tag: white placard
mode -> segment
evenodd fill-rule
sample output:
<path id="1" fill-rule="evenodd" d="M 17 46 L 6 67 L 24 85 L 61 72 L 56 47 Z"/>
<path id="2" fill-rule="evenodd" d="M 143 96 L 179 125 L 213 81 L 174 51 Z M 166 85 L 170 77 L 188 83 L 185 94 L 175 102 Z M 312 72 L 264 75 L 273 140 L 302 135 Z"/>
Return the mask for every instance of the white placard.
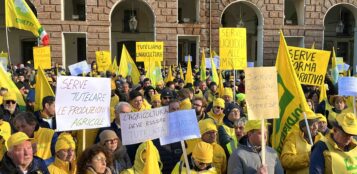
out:
<path id="1" fill-rule="evenodd" d="M 120 120 L 122 132 L 122 144 L 127 145 L 134 144 L 162 137 L 167 135 L 167 120 L 169 109 L 166 105 L 166 107 L 162 107 L 149 110 L 140 112 L 124 113 L 120 113 Z"/>
<path id="2" fill-rule="evenodd" d="M 86 61 L 81 61 L 81 62 L 73 64 L 69 66 L 68 67 L 71 74 L 71 75 L 76 76 L 79 74 L 85 73 L 89 73 L 91 70 L 90 66 L 88 65 Z"/>
<path id="3" fill-rule="evenodd" d="M 344 71 L 348 71 L 350 66 L 349 64 L 344 63 Z"/>
<path id="4" fill-rule="evenodd" d="M 247 62 L 247 66 L 250 67 L 254 67 L 255 62 Z"/>
<path id="5" fill-rule="evenodd" d="M 164 145 L 185 140 L 190 139 L 196 138 L 200 138 L 200 131 L 198 126 L 198 122 L 196 116 L 195 110 L 191 109 L 192 110 L 183 110 L 170 113 L 168 119 L 168 132 L 167 136 L 163 137 L 160 138 L 160 145 Z"/>
<path id="6" fill-rule="evenodd" d="M 63 131 L 87 129 L 105 127 L 110 127 L 110 110 L 111 88 L 111 78 L 95 78 L 87 77 L 65 76 L 58 76 L 57 86 L 56 91 L 56 102 L 55 100 L 56 111 L 57 131 Z"/>
<path id="7" fill-rule="evenodd" d="M 213 61 L 216 66 L 217 69 L 219 69 L 220 65 L 220 61 L 218 56 L 217 56 L 213 58 Z M 206 68 L 207 68 L 211 69 L 212 65 L 211 67 L 211 62 L 210 58 L 206 58 Z"/>
<path id="8" fill-rule="evenodd" d="M 357 96 L 357 78 L 355 77 L 339 77 L 338 84 L 338 94 L 342 96 Z"/>

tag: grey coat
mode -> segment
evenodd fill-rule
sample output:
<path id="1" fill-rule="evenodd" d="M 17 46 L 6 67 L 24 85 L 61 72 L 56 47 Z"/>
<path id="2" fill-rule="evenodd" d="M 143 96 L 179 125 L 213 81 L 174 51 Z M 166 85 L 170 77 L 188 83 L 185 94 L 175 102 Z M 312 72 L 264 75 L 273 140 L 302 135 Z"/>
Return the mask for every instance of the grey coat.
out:
<path id="1" fill-rule="evenodd" d="M 253 148 L 248 146 L 247 136 L 245 136 L 239 141 L 239 145 L 238 147 L 231 155 L 228 162 L 228 174 L 255 174 L 257 173 L 257 169 L 261 166 L 261 154 L 260 152 L 256 152 Z M 284 172 L 277 154 L 275 150 L 273 148 L 266 146 L 266 164 L 268 167 L 268 173 L 271 174 L 284 174 Z"/>

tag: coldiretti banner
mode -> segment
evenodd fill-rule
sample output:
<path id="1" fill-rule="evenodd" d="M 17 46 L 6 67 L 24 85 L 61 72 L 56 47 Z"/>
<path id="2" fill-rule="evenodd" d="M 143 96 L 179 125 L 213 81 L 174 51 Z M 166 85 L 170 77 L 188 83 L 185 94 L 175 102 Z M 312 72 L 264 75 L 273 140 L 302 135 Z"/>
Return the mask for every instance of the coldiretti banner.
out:
<path id="1" fill-rule="evenodd" d="M 111 60 L 110 53 L 109 51 L 96 51 L 96 60 L 98 67 L 98 71 L 105 71 L 109 68 L 111 64 Z"/>
<path id="2" fill-rule="evenodd" d="M 219 51 L 220 49 L 219 55 L 221 60 L 220 61 L 220 65 L 219 69 L 224 70 L 242 70 L 247 67 L 247 56 L 246 35 L 246 28 L 219 28 Z"/>
<path id="3" fill-rule="evenodd" d="M 136 42 L 136 60 L 137 62 L 150 61 L 163 61 L 163 42 Z"/>
<path id="4" fill-rule="evenodd" d="M 298 78 L 301 84 L 314 85 L 319 86 L 323 85 L 331 52 L 330 51 L 326 51 L 313 49 L 309 49 L 297 47 L 288 46 L 289 58 L 290 56 L 294 68 Z"/>

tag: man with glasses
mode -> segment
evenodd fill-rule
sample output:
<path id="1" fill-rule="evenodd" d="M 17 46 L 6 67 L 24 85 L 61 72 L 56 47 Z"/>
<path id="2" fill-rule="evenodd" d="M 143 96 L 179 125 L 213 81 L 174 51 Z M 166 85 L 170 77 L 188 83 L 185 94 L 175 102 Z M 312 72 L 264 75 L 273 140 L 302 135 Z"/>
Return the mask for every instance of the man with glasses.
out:
<path id="1" fill-rule="evenodd" d="M 3 120 L 9 122 L 10 124 L 12 120 L 15 116 L 17 114 L 20 112 L 17 103 L 17 99 L 16 94 L 10 91 L 9 91 L 4 95 L 3 100 L 3 105 L 0 106 L 0 117 L 1 115 Z"/>
<path id="2" fill-rule="evenodd" d="M 222 98 L 218 98 L 213 101 L 213 106 L 211 110 L 207 113 L 210 119 L 211 118 L 212 118 L 217 126 L 219 126 L 223 124 L 223 121 L 224 115 L 223 111 L 225 107 L 225 102 Z"/>
<path id="3" fill-rule="evenodd" d="M 171 90 L 167 88 L 164 89 L 164 91 L 163 89 L 160 97 L 161 99 L 161 105 L 164 106 L 168 106 L 170 102 L 170 101 L 173 97 L 173 94 Z"/>
<path id="4" fill-rule="evenodd" d="M 204 98 L 200 97 L 195 97 L 193 100 L 192 105 L 192 109 L 195 109 L 196 115 L 198 121 L 205 119 L 208 117 L 205 112 L 204 113 L 206 106 L 207 108 L 207 104 Z"/>
<path id="5" fill-rule="evenodd" d="M 357 173 L 357 144 L 353 137 L 357 135 L 357 120 L 356 116 L 352 113 L 344 113 L 336 116 L 336 120 L 333 124 L 333 128 L 331 132 L 325 136 L 326 138 L 316 143 L 312 148 L 311 155 L 310 166 L 309 170 L 310 174 L 337 173 Z"/>

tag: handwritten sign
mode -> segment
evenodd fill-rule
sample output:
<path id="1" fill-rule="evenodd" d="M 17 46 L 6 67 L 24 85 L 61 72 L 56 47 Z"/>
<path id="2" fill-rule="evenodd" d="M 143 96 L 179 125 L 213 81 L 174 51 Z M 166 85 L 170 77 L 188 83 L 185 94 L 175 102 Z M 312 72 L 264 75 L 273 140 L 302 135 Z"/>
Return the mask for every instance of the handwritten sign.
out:
<path id="1" fill-rule="evenodd" d="M 246 68 L 245 71 L 246 99 L 247 104 L 248 116 L 248 120 L 257 120 L 275 118 L 279 118 L 279 105 L 278 94 L 277 75 L 277 71 L 275 67 L 256 67 L 254 68 Z"/>
<path id="2" fill-rule="evenodd" d="M 42 69 L 51 69 L 51 59 L 50 46 L 44 46 L 42 47 L 33 47 L 34 66 L 35 70 L 36 68 L 37 70 L 40 65 Z"/>
<path id="3" fill-rule="evenodd" d="M 338 86 L 338 94 L 342 96 L 357 96 L 357 78 L 355 77 L 339 77 Z"/>
<path id="4" fill-rule="evenodd" d="M 160 145 L 164 145 L 185 140 L 197 138 L 200 138 L 200 131 L 198 126 L 198 122 L 196 116 L 195 110 L 191 109 L 193 110 L 185 110 L 173 112 L 169 114 L 168 121 L 168 131 L 169 129 L 167 136 L 161 137 L 160 140 Z"/>
<path id="5" fill-rule="evenodd" d="M 163 61 L 163 48 L 164 50 L 163 42 L 136 42 L 136 60 L 137 62 L 150 61 Z"/>
<path id="6" fill-rule="evenodd" d="M 1 52 L 0 55 L 0 65 L 3 66 L 4 69 L 7 70 L 8 60 L 8 53 Z"/>
<path id="7" fill-rule="evenodd" d="M 168 132 L 167 129 L 167 119 L 169 110 L 167 106 L 140 112 L 137 112 L 120 114 L 120 119 L 122 131 L 122 139 L 123 145 L 127 145 L 134 144 L 161 137 L 166 136 Z"/>
<path id="8" fill-rule="evenodd" d="M 91 70 L 90 66 L 88 65 L 86 61 L 81 61 L 81 62 L 74 64 L 73 64 L 69 66 L 68 67 L 71 74 L 72 75 L 77 76 L 79 74 L 85 73 L 89 73 Z"/>
<path id="9" fill-rule="evenodd" d="M 310 49 L 295 47 L 288 46 L 289 57 L 291 58 L 292 63 L 298 78 L 301 83 L 304 84 L 319 86 L 324 85 L 324 81 L 330 56 L 331 51 L 326 51 L 314 49 Z"/>
<path id="10" fill-rule="evenodd" d="M 219 41 L 220 57 L 221 61 L 220 62 L 220 69 L 223 70 L 242 70 L 247 67 L 247 57 L 246 32 L 246 28 L 219 28 Z"/>
<path id="11" fill-rule="evenodd" d="M 110 52 L 108 51 L 96 51 L 96 60 L 98 67 L 98 71 L 103 71 L 101 72 L 108 70 L 108 69 L 111 65 L 111 61 Z"/>
<path id="12" fill-rule="evenodd" d="M 220 62 L 219 57 L 214 57 L 213 60 L 214 63 L 217 68 L 220 67 Z M 211 69 L 212 67 L 210 58 L 206 58 L 206 68 L 207 68 Z"/>
<path id="13" fill-rule="evenodd" d="M 59 76 L 58 78 L 56 92 L 56 99 L 55 103 L 56 107 L 56 111 L 57 131 L 62 131 L 86 129 L 98 128 L 102 127 L 106 127 L 110 126 L 110 110 L 111 88 L 111 82 L 110 78 L 95 78 L 87 77 L 65 76 Z"/>

